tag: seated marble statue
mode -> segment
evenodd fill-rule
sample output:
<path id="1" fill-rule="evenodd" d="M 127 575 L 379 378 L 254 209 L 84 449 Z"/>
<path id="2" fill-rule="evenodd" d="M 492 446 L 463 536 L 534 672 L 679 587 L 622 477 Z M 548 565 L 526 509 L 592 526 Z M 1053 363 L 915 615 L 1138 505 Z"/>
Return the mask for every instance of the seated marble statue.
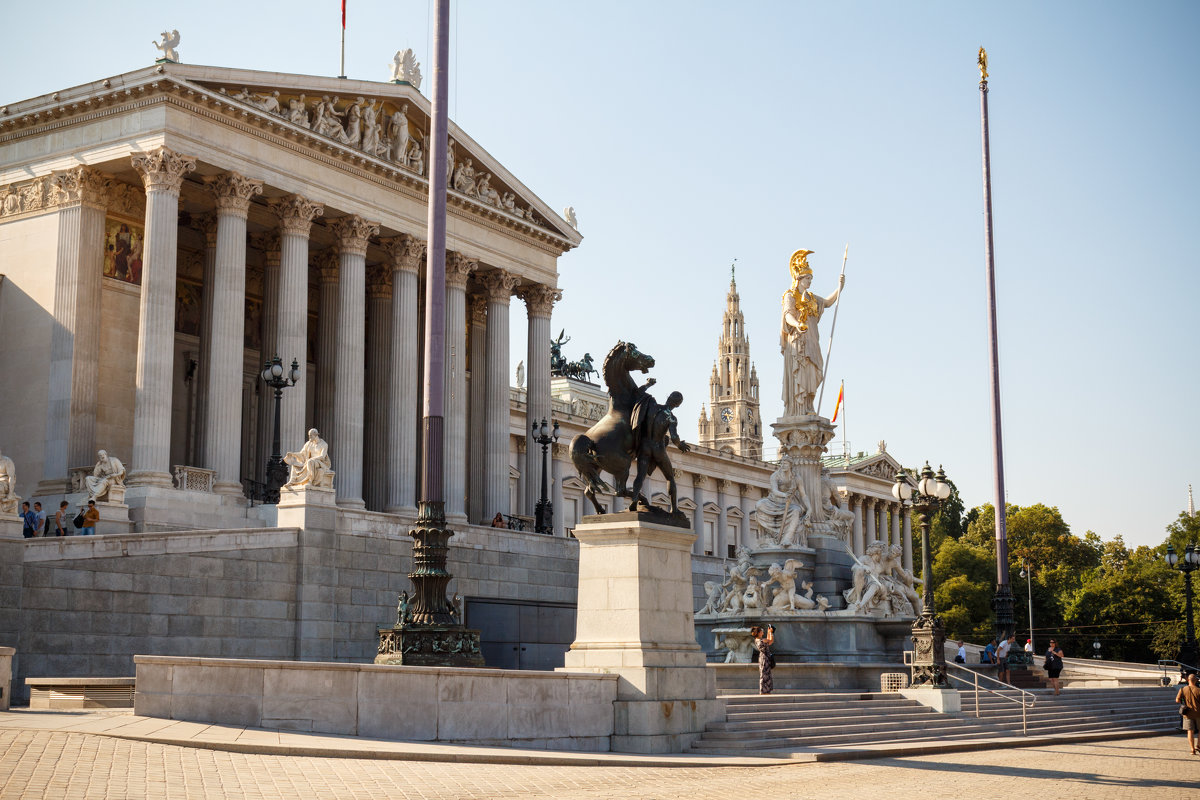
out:
<path id="1" fill-rule="evenodd" d="M 891 615 L 890 588 L 883 583 L 884 559 L 884 545 L 877 541 L 867 545 L 864 556 L 856 556 L 852 571 L 852 586 L 843 592 L 849 611 L 860 614 L 872 614 L 885 617 Z"/>
<path id="2" fill-rule="evenodd" d="M 124 480 L 126 471 L 122 463 L 116 458 L 108 455 L 105 450 L 99 450 L 98 455 L 98 460 L 91 475 L 84 478 L 89 494 L 89 500 L 98 500 L 104 497 L 108 497 L 112 488 L 124 488 Z"/>
<path id="3" fill-rule="evenodd" d="M 817 602 L 809 597 L 798 594 L 796 590 L 797 571 L 803 563 L 795 559 L 787 559 L 782 566 L 777 563 L 772 563 L 768 569 L 770 581 L 779 587 L 774 592 L 770 610 L 777 613 L 792 613 L 802 610 L 810 610 L 817 607 Z M 811 583 L 809 593 L 811 596 Z"/>
<path id="4" fill-rule="evenodd" d="M 913 573 L 903 567 L 903 548 L 899 545 L 892 545 L 884 555 L 884 582 L 889 586 L 889 590 L 893 598 L 893 605 L 897 612 L 906 616 L 910 615 L 915 616 L 921 612 L 922 602 L 914 588 L 914 578 Z"/>
<path id="5" fill-rule="evenodd" d="M 854 518 L 854 513 L 842 505 L 843 499 L 832 480 L 828 468 L 823 468 L 821 477 L 823 493 L 822 504 L 826 517 L 830 522 L 837 537 L 843 541 L 848 541 Z"/>
<path id="6" fill-rule="evenodd" d="M 14 462 L 8 457 L 0 454 L 0 513 L 9 514 L 16 514 L 19 498 L 15 493 L 16 486 L 15 467 Z"/>
<path id="7" fill-rule="evenodd" d="M 288 452 L 283 459 L 284 463 L 291 467 L 290 476 L 286 486 L 319 486 L 323 477 L 331 468 L 327 442 L 320 437 L 316 428 L 308 430 L 308 439 L 298 452 Z"/>
<path id="8" fill-rule="evenodd" d="M 767 496 L 757 502 L 755 514 L 760 528 L 773 543 L 784 546 L 808 546 L 803 524 L 807 517 L 809 505 L 803 485 L 794 472 L 791 463 L 784 459 L 770 477 L 770 488 Z"/>

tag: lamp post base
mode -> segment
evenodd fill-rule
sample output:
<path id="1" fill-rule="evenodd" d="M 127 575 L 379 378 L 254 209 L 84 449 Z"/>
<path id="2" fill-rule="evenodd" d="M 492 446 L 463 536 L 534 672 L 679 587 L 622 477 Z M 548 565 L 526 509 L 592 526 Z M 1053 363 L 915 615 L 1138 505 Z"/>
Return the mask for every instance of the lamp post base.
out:
<path id="1" fill-rule="evenodd" d="M 912 660 L 913 674 L 912 685 L 939 688 L 948 688 L 947 671 L 944 652 L 945 632 L 944 625 L 940 617 L 923 614 L 914 621 L 911 638 L 914 645 L 914 652 Z"/>

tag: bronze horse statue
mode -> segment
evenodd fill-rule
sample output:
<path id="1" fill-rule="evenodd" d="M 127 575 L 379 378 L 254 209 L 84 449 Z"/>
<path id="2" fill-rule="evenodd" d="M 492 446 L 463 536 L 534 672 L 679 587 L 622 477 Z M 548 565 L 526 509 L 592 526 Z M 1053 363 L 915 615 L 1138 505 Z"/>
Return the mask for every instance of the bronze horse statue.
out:
<path id="1" fill-rule="evenodd" d="M 584 494 L 593 503 L 597 514 L 605 513 L 596 496 L 597 492 L 614 492 L 600 476 L 601 470 L 613 475 L 617 497 L 632 498 L 632 492 L 626 487 L 631 466 L 636 455 L 636 441 L 631 419 L 634 407 L 645 394 L 646 388 L 653 384 L 653 378 L 640 388 L 629 374 L 638 369 L 644 373 L 655 364 L 654 358 L 640 352 L 634 344 L 621 341 L 606 356 L 603 366 L 603 374 L 610 399 L 608 413 L 584 433 L 573 438 L 570 447 L 570 456 L 580 476 L 587 484 Z"/>

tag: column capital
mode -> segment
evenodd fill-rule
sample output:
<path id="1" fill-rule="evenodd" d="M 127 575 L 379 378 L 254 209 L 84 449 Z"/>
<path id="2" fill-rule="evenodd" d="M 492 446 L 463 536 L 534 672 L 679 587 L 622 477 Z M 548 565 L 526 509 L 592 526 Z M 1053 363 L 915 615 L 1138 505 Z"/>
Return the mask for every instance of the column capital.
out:
<path id="1" fill-rule="evenodd" d="M 54 172 L 51 177 L 50 185 L 57 204 L 61 206 L 83 205 L 104 210 L 107 204 L 107 176 L 91 167 L 79 166 L 67 170 Z"/>
<path id="2" fill-rule="evenodd" d="M 339 279 L 340 265 L 338 257 L 335 248 L 328 248 L 320 253 L 315 260 L 321 283 L 337 283 Z"/>
<path id="3" fill-rule="evenodd" d="M 403 233 L 398 236 L 385 239 L 380 243 L 391 258 L 393 270 L 409 272 L 414 274 L 418 273 L 426 252 L 426 245 L 425 241 L 407 233 Z"/>
<path id="4" fill-rule="evenodd" d="M 446 255 L 445 270 L 446 285 L 464 289 L 470 275 L 478 266 L 478 261 L 455 251 L 447 251 Z"/>
<path id="5" fill-rule="evenodd" d="M 206 176 L 204 180 L 205 186 L 215 199 L 218 214 L 233 214 L 243 217 L 247 216 L 251 197 L 262 193 L 263 183 L 243 176 L 235 172 L 226 172 L 213 176 Z"/>
<path id="6" fill-rule="evenodd" d="M 694 487 L 703 487 L 707 480 L 706 476 L 698 473 L 693 473 L 692 478 L 692 482 Z"/>
<path id="7" fill-rule="evenodd" d="M 142 178 L 146 190 L 167 192 L 179 196 L 184 175 L 196 168 L 196 158 L 182 155 L 164 147 L 147 153 L 136 153 L 132 155 L 132 165 Z"/>
<path id="8" fill-rule="evenodd" d="M 267 267 L 279 267 L 281 260 L 281 240 L 278 231 L 268 231 L 260 234 L 252 234 L 249 238 L 250 246 L 265 253 Z"/>
<path id="9" fill-rule="evenodd" d="M 366 292 L 368 298 L 391 298 L 393 290 L 392 277 L 392 271 L 387 263 L 377 263 L 366 266 Z"/>
<path id="10" fill-rule="evenodd" d="M 467 299 L 469 323 L 473 326 L 486 326 L 487 318 L 487 296 L 480 293 L 468 295 Z"/>
<path id="11" fill-rule="evenodd" d="M 377 234 L 379 230 L 379 223 L 371 222 L 352 214 L 341 217 L 330 222 L 329 226 L 337 242 L 337 248 L 340 253 L 359 255 L 365 256 L 370 237 Z"/>
<path id="12" fill-rule="evenodd" d="M 503 302 L 507 303 L 518 280 L 516 276 L 504 270 L 495 269 L 485 273 L 477 274 L 477 278 L 485 290 L 486 299 L 490 302 Z"/>
<path id="13" fill-rule="evenodd" d="M 715 481 L 718 492 L 724 494 L 731 485 L 732 481 L 722 478 L 717 478 Z"/>
<path id="14" fill-rule="evenodd" d="M 217 234 L 217 217 L 215 213 L 211 212 L 206 212 L 192 216 L 192 228 L 201 232 L 205 237 L 207 247 L 212 248 L 216 248 Z"/>
<path id="15" fill-rule="evenodd" d="M 564 443 L 555 443 L 551 445 L 551 454 L 553 459 L 564 459 L 569 457 L 569 445 Z"/>
<path id="16" fill-rule="evenodd" d="M 307 237 L 310 233 L 312 221 L 315 217 L 322 216 L 324 212 L 323 204 L 314 202 L 295 193 L 281 198 L 276 198 L 268 200 L 267 204 L 270 209 L 280 220 L 280 232 L 284 234 L 291 234 Z"/>
<path id="17" fill-rule="evenodd" d="M 517 292 L 518 296 L 526 303 L 528 317 L 544 317 L 548 319 L 551 315 L 554 304 L 562 299 L 562 290 L 540 284 L 533 284 L 528 286 L 521 287 Z"/>

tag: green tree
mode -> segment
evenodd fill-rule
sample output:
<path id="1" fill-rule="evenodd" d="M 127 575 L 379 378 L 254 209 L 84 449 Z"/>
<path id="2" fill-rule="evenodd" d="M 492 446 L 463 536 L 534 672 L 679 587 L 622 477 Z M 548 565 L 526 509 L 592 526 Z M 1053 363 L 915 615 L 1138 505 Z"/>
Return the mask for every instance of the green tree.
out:
<path id="1" fill-rule="evenodd" d="M 933 565 L 935 609 L 946 625 L 947 636 L 953 639 L 967 639 L 977 643 L 990 637 L 990 603 L 994 590 L 994 563 L 989 553 L 982 548 L 947 538 L 938 549 Z"/>

